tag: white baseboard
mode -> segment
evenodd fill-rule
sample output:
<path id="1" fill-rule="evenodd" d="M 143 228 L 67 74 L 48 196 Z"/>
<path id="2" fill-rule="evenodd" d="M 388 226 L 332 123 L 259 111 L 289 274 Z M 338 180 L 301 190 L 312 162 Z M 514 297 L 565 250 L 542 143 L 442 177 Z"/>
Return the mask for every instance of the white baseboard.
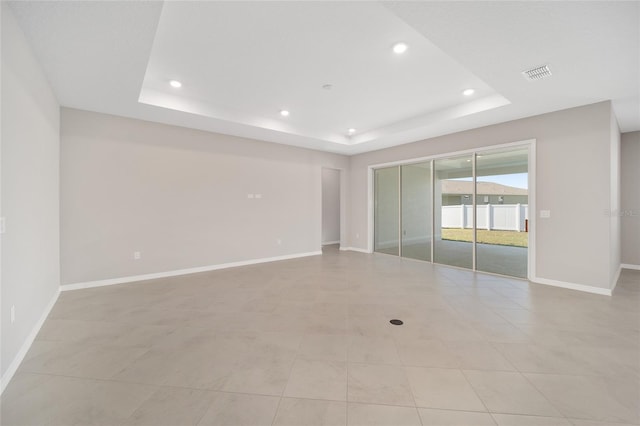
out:
<path id="1" fill-rule="evenodd" d="M 640 265 L 630 264 L 621 264 L 621 268 L 626 269 L 636 270 L 640 270 Z"/>
<path id="2" fill-rule="evenodd" d="M 343 251 L 352 251 L 364 253 L 369 254 L 371 253 L 368 250 L 360 248 L 354 247 L 342 247 L 341 245 L 340 250 Z"/>
<path id="3" fill-rule="evenodd" d="M 57 289 L 53 297 L 45 308 L 39 320 L 34 326 L 18 352 L 5 372 L 0 379 L 0 394 L 2 394 L 13 377 L 37 336 L 41 328 L 56 302 L 60 294 L 60 289 Z"/>
<path id="4" fill-rule="evenodd" d="M 325 245 L 329 245 L 338 244 L 341 242 L 338 240 L 334 241 L 330 241 L 324 242 L 322 244 L 323 246 Z"/>
<path id="5" fill-rule="evenodd" d="M 603 288 L 580 284 L 549 279 L 537 277 L 528 279 L 535 283 L 553 286 L 563 288 L 591 293 L 595 294 L 611 296 L 613 291 L 610 289 Z"/>
<path id="6" fill-rule="evenodd" d="M 105 286 L 125 283 L 190 274 L 250 265 L 291 259 L 317 255 L 322 255 L 322 251 L 318 251 L 301 253 L 249 260 L 212 265 L 155 273 L 92 281 L 63 285 L 60 287 L 61 291 L 65 291 Z"/>

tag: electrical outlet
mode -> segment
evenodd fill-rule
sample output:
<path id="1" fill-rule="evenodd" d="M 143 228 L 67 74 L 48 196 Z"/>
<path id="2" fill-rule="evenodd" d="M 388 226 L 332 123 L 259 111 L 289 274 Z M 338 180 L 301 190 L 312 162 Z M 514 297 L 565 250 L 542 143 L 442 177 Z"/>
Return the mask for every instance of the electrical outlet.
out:
<path id="1" fill-rule="evenodd" d="M 12 305 L 10 309 L 10 322 L 12 325 L 15 321 L 15 305 Z"/>
<path id="2" fill-rule="evenodd" d="M 282 240 L 281 239 L 277 239 L 277 241 L 276 239 L 277 245 L 281 245 L 282 244 Z"/>
<path id="3" fill-rule="evenodd" d="M 254 199 L 254 194 L 247 194 L 247 198 L 250 199 Z"/>
<path id="4" fill-rule="evenodd" d="M 549 210 L 540 210 L 540 218 L 550 218 L 551 216 L 551 211 Z"/>
<path id="5" fill-rule="evenodd" d="M 357 234 L 355 236 L 357 240 L 359 237 L 359 233 L 355 233 Z"/>
<path id="6" fill-rule="evenodd" d="M 139 251 L 135 251 L 133 254 L 133 258 L 134 260 L 138 260 L 141 259 L 141 252 Z"/>
<path id="7" fill-rule="evenodd" d="M 5 217 L 0 217 L 0 234 L 4 234 L 5 232 Z"/>
<path id="8" fill-rule="evenodd" d="M 261 199 L 262 198 L 262 194 L 255 194 L 255 198 L 257 199 Z"/>

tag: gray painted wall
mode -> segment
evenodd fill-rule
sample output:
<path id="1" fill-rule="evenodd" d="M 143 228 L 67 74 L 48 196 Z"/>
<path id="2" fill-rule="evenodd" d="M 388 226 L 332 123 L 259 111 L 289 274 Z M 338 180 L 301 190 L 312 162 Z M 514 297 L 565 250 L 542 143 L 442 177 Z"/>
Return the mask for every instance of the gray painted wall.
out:
<path id="1" fill-rule="evenodd" d="M 610 162 L 612 139 L 611 105 L 608 101 L 595 104 L 480 128 L 359 155 L 351 157 L 349 182 L 351 195 L 349 239 L 350 245 L 362 249 L 368 248 L 368 209 L 367 172 L 370 165 L 411 159 L 531 139 L 537 139 L 536 193 L 538 210 L 551 210 L 551 219 L 537 219 L 535 232 L 537 242 L 536 259 L 536 276 L 545 279 L 609 289 L 611 288 L 611 249 L 612 245 L 610 216 L 605 213 L 611 209 L 611 181 Z"/>
<path id="2" fill-rule="evenodd" d="M 640 131 L 621 134 L 621 207 L 622 263 L 628 265 L 634 265 L 640 268 Z"/>
<path id="3" fill-rule="evenodd" d="M 63 108 L 61 116 L 61 251 L 62 285 L 78 283 L 318 251 L 321 247 L 321 167 L 348 168 L 348 158 L 344 156 L 108 115 Z M 134 251 L 140 251 L 141 259 L 134 260 Z"/>
<path id="4" fill-rule="evenodd" d="M 1 237 L 1 284 L 0 288 L 1 310 L 1 369 L 4 387 L 9 367 L 45 313 L 47 307 L 58 294 L 59 284 L 59 106 L 42 70 L 7 4 L 2 2 L 2 50 L 1 63 L 2 85 L 1 138 L 2 142 L 1 173 L 1 194 L 2 216 L 6 218 L 6 231 Z M 15 306 L 15 322 L 10 324 L 10 306 Z"/>

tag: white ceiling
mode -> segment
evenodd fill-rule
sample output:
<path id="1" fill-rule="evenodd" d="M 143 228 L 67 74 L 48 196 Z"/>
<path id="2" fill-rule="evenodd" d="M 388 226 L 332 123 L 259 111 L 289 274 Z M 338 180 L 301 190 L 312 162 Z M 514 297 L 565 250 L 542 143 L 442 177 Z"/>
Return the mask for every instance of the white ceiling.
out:
<path id="1" fill-rule="evenodd" d="M 611 99 L 622 131 L 640 130 L 640 2 L 286 2 L 260 2 L 17 1 L 10 4 L 46 72 L 62 106 L 71 107 L 346 154 L 353 154 L 543 113 Z M 554 76 L 529 83 L 521 74 L 523 70 L 548 63 Z M 410 46 L 402 56 L 392 52 L 392 45 L 401 40 Z M 477 90 L 471 97 L 462 96 L 462 90 L 470 87 Z M 184 84 L 177 90 L 167 83 L 174 78 Z M 279 116 L 282 109 L 290 110 L 290 117 Z M 352 137 L 346 133 L 349 128 L 358 129 Z M 331 91 L 321 88 L 331 83 Z"/>

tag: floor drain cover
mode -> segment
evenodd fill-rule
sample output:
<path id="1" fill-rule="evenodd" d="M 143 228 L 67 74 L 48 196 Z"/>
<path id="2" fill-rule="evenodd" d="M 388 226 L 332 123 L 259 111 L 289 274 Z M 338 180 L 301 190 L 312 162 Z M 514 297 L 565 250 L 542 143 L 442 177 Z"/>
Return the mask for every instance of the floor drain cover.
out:
<path id="1" fill-rule="evenodd" d="M 398 319 L 393 319 L 389 321 L 391 322 L 390 323 L 394 325 L 402 325 L 403 323 L 404 322 Z"/>

